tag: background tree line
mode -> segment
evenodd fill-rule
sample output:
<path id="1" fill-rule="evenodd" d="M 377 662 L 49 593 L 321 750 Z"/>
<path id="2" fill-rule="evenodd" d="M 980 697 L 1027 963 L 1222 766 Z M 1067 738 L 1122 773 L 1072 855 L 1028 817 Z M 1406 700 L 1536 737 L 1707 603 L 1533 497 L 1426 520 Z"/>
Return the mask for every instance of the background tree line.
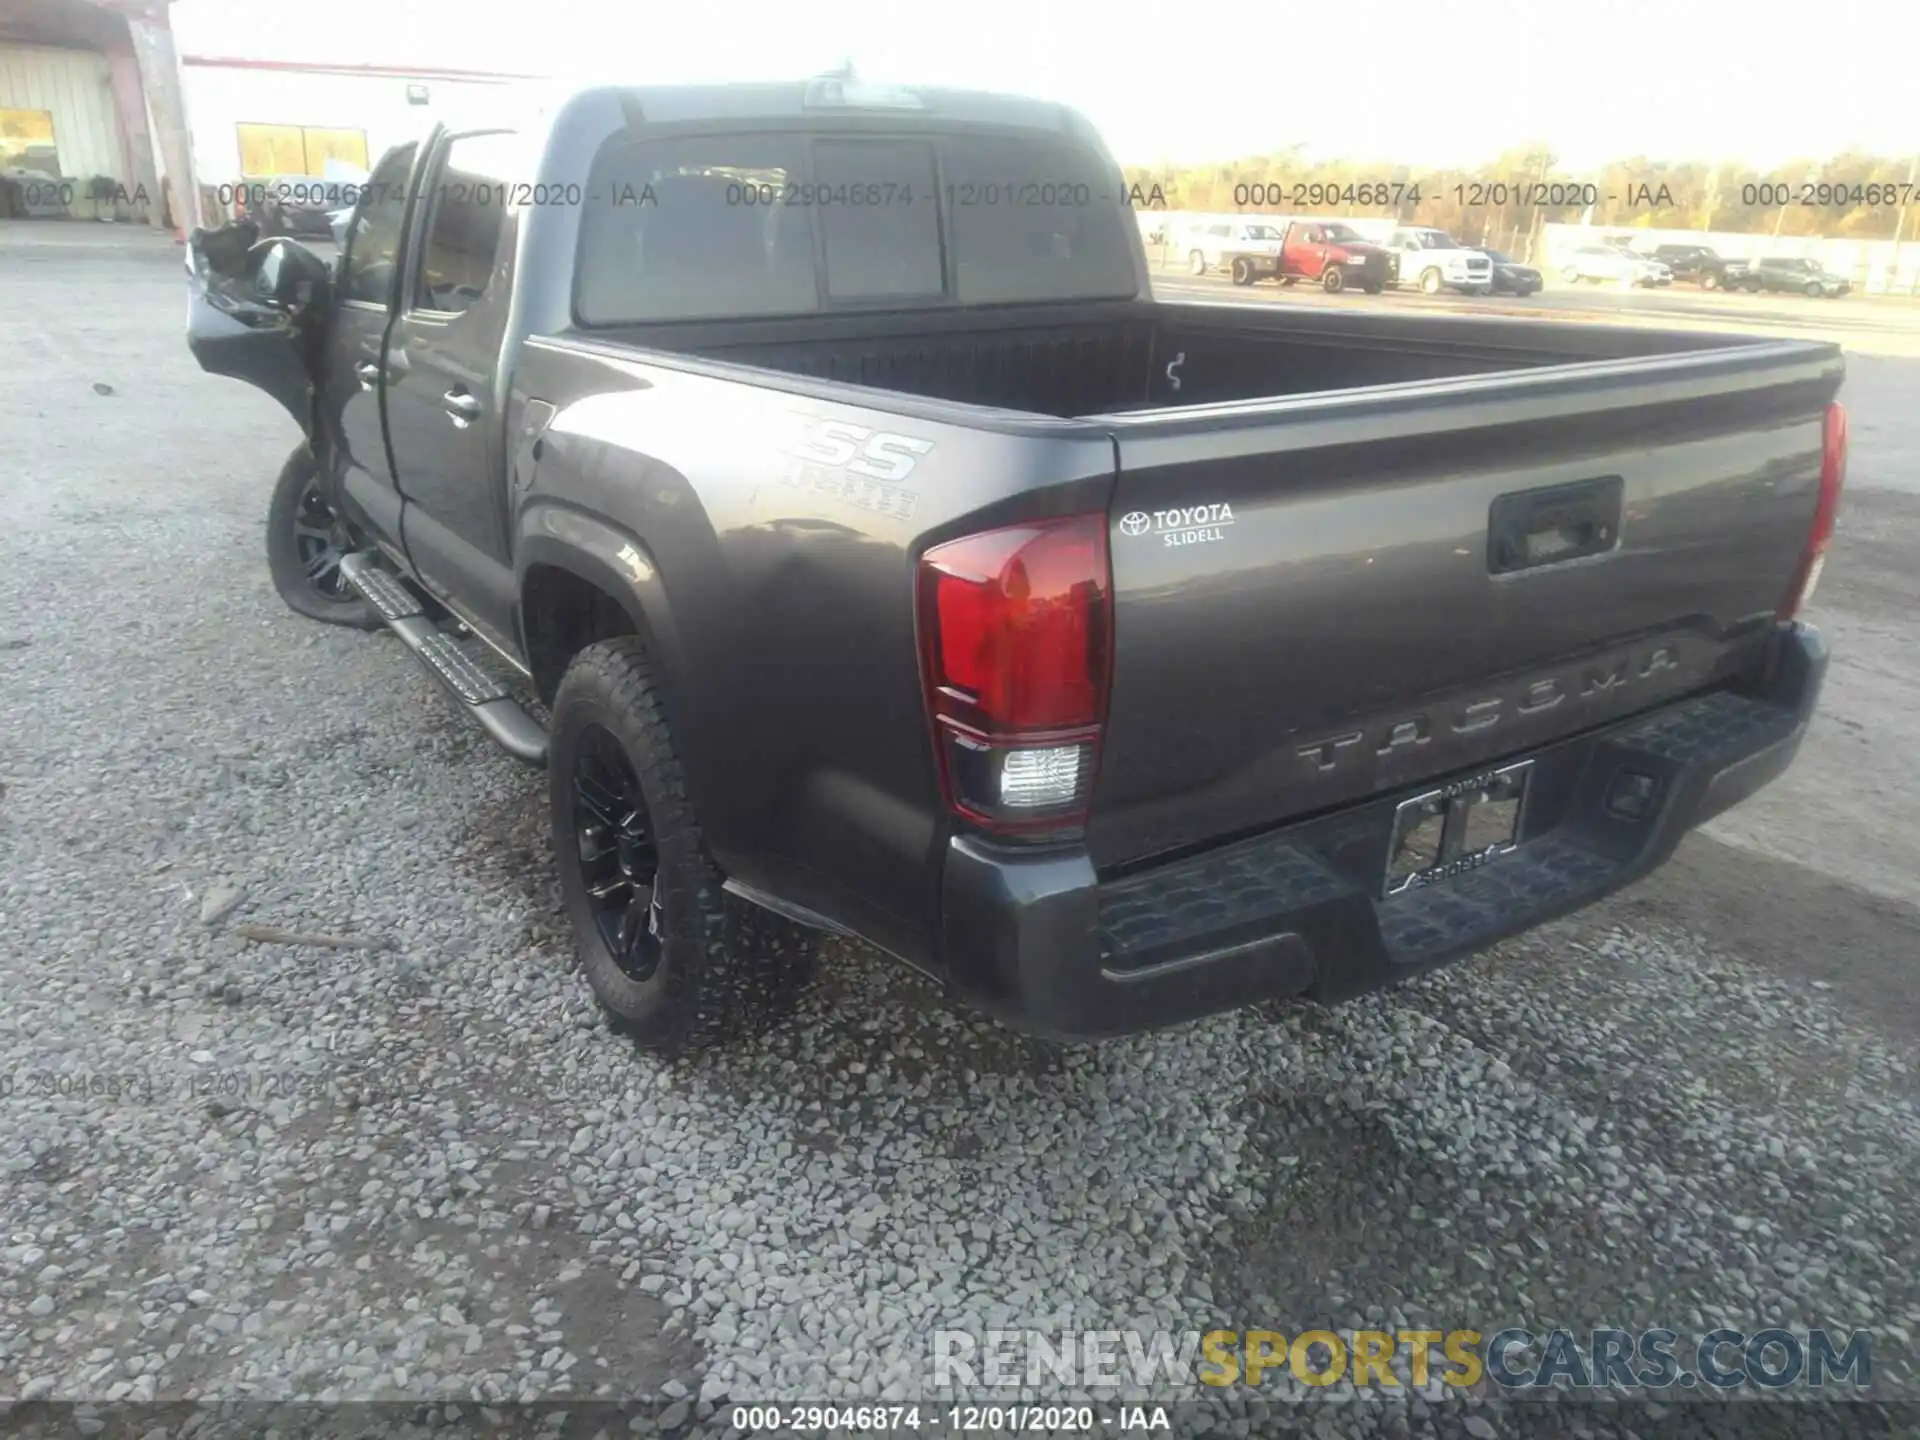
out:
<path id="1" fill-rule="evenodd" d="M 1610 228 L 1685 229 L 1857 239 L 1893 239 L 1904 212 L 1901 199 L 1915 200 L 1915 160 L 1854 153 L 1791 163 L 1762 173 L 1742 166 L 1658 161 L 1642 156 L 1613 162 L 1596 173 L 1573 175 L 1556 168 L 1556 158 L 1543 147 L 1518 147 L 1476 168 L 1432 171 L 1348 161 L 1307 161 L 1298 148 L 1209 166 L 1123 166 L 1129 185 L 1160 186 L 1168 210 L 1396 217 L 1405 223 L 1437 226 L 1470 243 L 1514 247 L 1547 223 L 1578 223 L 1585 207 L 1578 203 L 1556 206 L 1517 203 L 1514 194 L 1474 194 L 1474 186 L 1593 183 L 1599 193 L 1591 223 Z M 1297 185 L 1354 186 L 1385 181 L 1419 188 L 1420 201 L 1370 205 L 1340 201 L 1314 206 L 1290 204 Z M 1840 187 L 1879 185 L 1891 191 L 1878 203 L 1798 204 L 1807 181 Z M 1278 203 L 1236 205 L 1241 186 L 1281 187 Z M 1783 186 L 1791 204 L 1767 204 L 1764 186 Z M 1909 222 L 1903 238 L 1911 238 L 1917 226 Z M 1905 207 L 1920 216 L 1920 204 Z"/>

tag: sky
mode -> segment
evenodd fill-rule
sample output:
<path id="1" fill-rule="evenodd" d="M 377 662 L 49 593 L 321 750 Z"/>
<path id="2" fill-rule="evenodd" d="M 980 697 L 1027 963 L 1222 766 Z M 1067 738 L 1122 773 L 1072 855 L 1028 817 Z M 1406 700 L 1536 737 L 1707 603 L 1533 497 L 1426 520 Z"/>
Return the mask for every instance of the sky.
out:
<path id="1" fill-rule="evenodd" d="M 1323 7 L 1262 0 L 1243 9 L 1184 0 L 896 0 L 385 0 L 173 0 L 173 23 L 182 54 L 479 69 L 642 83 L 798 78 L 851 59 L 862 79 L 1004 90 L 1064 101 L 1086 113 L 1123 164 L 1221 161 L 1303 145 L 1312 158 L 1376 159 L 1420 167 L 1472 166 L 1522 144 L 1546 142 L 1567 173 L 1634 156 L 1745 162 L 1760 168 L 1857 147 L 1892 157 L 1920 152 L 1920 2 L 1908 0 L 1480 0 L 1335 0 Z M 1352 17 L 1346 34 L 1329 33 L 1329 15 Z"/>

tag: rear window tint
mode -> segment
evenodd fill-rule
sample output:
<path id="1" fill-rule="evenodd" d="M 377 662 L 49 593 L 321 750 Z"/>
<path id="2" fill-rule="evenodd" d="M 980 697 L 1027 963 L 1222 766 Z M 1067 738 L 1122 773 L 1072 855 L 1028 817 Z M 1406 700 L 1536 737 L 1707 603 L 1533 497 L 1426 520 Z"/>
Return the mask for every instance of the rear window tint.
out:
<path id="1" fill-rule="evenodd" d="M 583 324 L 612 324 L 638 321 L 805 313 L 818 307 L 809 216 L 803 205 L 779 203 L 804 176 L 804 137 L 743 134 L 652 141 L 614 140 L 597 156 L 587 192 L 609 199 L 587 205 L 583 217 L 576 306 Z"/>
<path id="2" fill-rule="evenodd" d="M 1031 300 L 1108 298 L 1132 295 L 1136 287 L 1130 239 L 1138 230 L 1120 192 L 1118 176 L 1105 173 L 1094 155 L 1068 146 L 1025 139 L 970 137 L 956 137 L 943 147 L 943 195 L 949 213 L 959 301 L 972 304 Z"/>
<path id="3" fill-rule="evenodd" d="M 591 196 L 640 196 L 638 204 L 589 203 L 583 221 L 576 294 L 576 316 L 585 325 L 789 315 L 825 309 L 1129 297 L 1137 293 L 1132 248 L 1136 229 L 1117 186 L 1094 155 L 1045 140 L 969 136 L 837 138 L 745 133 L 657 140 L 615 138 L 597 155 L 587 189 Z M 816 230 L 824 277 L 815 278 Z"/>
<path id="4" fill-rule="evenodd" d="M 890 298 L 937 298 L 945 292 L 933 150 L 929 143 L 821 141 L 814 146 L 815 198 L 823 233 L 829 295 L 836 300 L 878 300 Z"/>

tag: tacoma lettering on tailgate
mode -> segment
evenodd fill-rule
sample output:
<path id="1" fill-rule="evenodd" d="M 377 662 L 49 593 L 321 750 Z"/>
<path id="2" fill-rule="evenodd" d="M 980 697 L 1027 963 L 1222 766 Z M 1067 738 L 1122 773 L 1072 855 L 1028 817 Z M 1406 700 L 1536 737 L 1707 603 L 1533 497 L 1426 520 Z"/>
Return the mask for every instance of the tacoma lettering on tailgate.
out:
<path id="1" fill-rule="evenodd" d="M 1641 653 L 1631 652 L 1609 661 L 1571 668 L 1560 674 L 1519 683 L 1507 693 L 1416 714 L 1298 746 L 1297 755 L 1320 771 L 1328 771 L 1359 755 L 1386 756 L 1428 743 L 1435 734 L 1465 735 L 1490 729 L 1513 717 L 1533 715 L 1555 708 L 1570 700 L 1580 704 L 1679 667 L 1677 646 L 1664 642 Z"/>

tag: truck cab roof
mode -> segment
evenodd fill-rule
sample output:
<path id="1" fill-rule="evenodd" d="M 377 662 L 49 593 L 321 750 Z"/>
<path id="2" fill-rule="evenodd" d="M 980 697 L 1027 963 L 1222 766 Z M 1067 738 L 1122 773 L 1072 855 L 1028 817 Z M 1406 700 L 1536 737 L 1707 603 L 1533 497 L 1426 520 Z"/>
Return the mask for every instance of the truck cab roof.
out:
<path id="1" fill-rule="evenodd" d="M 433 109 L 430 124 L 452 130 L 507 129 L 540 136 L 560 126 L 567 114 L 614 103 L 633 128 L 657 129 L 702 126 L 744 126 L 762 130 L 878 127 L 896 130 L 973 128 L 1049 132 L 1098 146 L 1101 142 L 1090 123 L 1064 104 L 996 92 L 917 86 L 879 86 L 835 76 L 806 80 L 728 84 L 644 85 L 600 83 L 524 82 Z"/>

